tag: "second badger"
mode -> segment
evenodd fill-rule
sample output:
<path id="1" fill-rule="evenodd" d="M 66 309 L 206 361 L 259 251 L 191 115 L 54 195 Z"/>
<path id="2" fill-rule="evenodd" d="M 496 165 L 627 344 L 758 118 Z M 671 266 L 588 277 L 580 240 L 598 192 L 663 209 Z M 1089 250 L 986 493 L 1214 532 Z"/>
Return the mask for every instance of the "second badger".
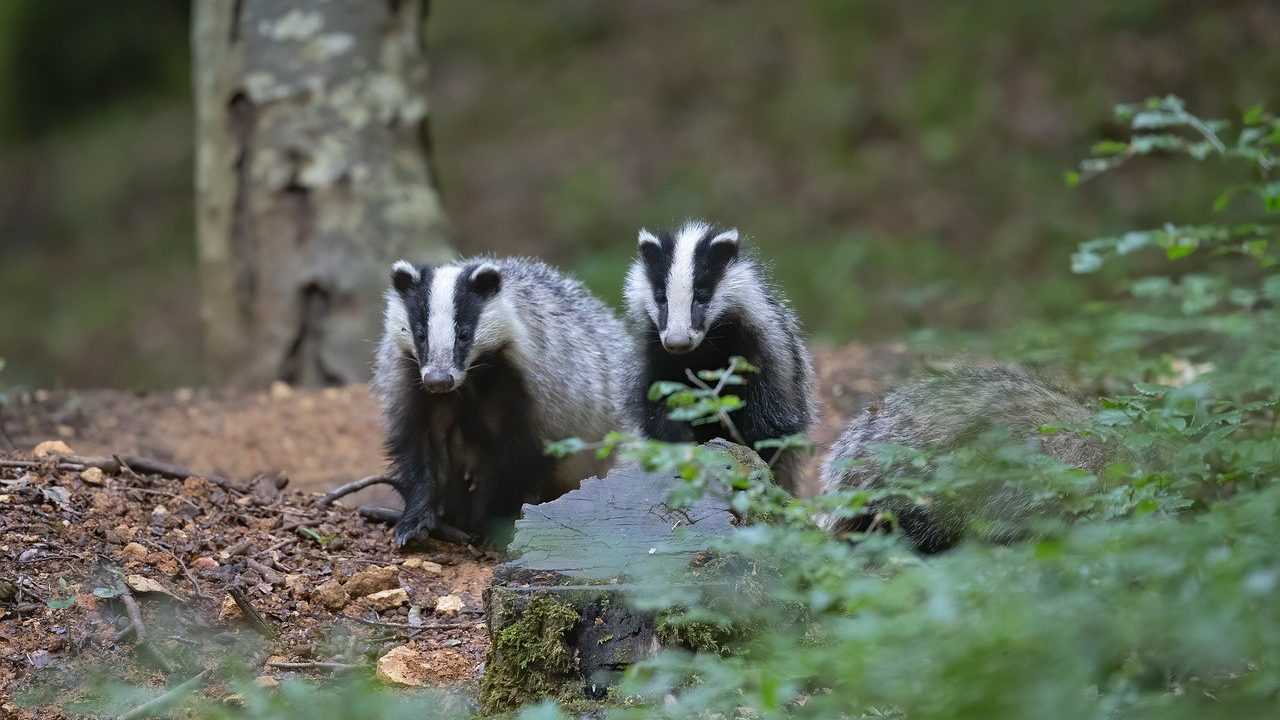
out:
<path id="1" fill-rule="evenodd" d="M 583 286 L 536 260 L 479 258 L 431 267 L 400 261 L 394 264 L 386 299 L 385 324 L 375 363 L 374 388 L 382 406 L 386 427 L 390 478 L 406 504 L 394 534 L 399 545 L 445 524 L 473 536 L 489 538 L 518 515 L 522 503 L 549 500 L 575 487 L 583 477 L 602 470 L 590 456 L 556 460 L 544 454 L 544 442 L 573 436 L 593 441 L 609 430 L 627 427 L 619 405 L 621 371 L 618 367 L 627 350 L 623 327 L 615 315 Z"/>
<path id="2" fill-rule="evenodd" d="M 637 365 L 627 392 L 628 411 L 647 437 L 667 441 L 706 441 L 716 437 L 730 439 L 719 425 L 692 426 L 668 419 L 665 404 L 648 399 L 650 384 L 659 381 L 688 382 L 687 372 L 727 368 L 732 356 L 741 356 L 760 370 L 749 378 L 743 396 L 745 407 L 732 415 L 743 440 L 749 444 L 807 432 L 816 415 L 813 362 L 802 338 L 800 323 L 763 268 L 749 253 L 741 251 L 738 231 L 691 220 L 673 232 L 656 235 L 641 229 L 638 240 L 639 255 L 628 274 L 625 299 L 629 316 L 637 331 Z M 774 465 L 779 486 L 795 492 L 802 458 L 792 449 Z"/>

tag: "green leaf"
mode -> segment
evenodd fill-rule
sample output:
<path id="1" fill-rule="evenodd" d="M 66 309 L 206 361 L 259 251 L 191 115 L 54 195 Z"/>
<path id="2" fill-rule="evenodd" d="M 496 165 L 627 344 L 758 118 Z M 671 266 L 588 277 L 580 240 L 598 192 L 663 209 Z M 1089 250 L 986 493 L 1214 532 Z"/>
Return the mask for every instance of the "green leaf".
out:
<path id="1" fill-rule="evenodd" d="M 1134 384 L 1135 389 L 1142 395 L 1150 397 L 1158 397 L 1164 394 L 1168 388 L 1164 386 L 1155 384 L 1138 382 Z"/>
<path id="2" fill-rule="evenodd" d="M 670 381 L 660 381 L 652 384 L 649 389 L 648 394 L 648 398 L 651 402 L 655 402 L 674 393 L 688 389 L 688 387 L 682 383 Z"/>
<path id="3" fill-rule="evenodd" d="M 94 596 L 101 599 L 112 599 L 121 595 L 122 593 L 120 589 L 115 587 L 96 587 L 93 591 Z"/>
<path id="4" fill-rule="evenodd" d="M 46 604 L 49 609 L 58 610 L 70 608 L 76 604 L 76 600 L 74 596 L 70 596 L 61 599 L 54 597 L 50 597 Z"/>
<path id="5" fill-rule="evenodd" d="M 568 438 L 563 440 L 547 443 L 545 449 L 545 454 L 554 457 L 567 457 L 578 453 L 586 449 L 586 443 L 578 438 Z"/>
<path id="6" fill-rule="evenodd" d="M 1262 295 L 1269 300 L 1274 301 L 1280 301 L 1280 274 L 1270 276 L 1265 279 L 1262 285 Z"/>
<path id="7" fill-rule="evenodd" d="M 1091 149 L 1092 154 L 1100 156 L 1112 156 L 1124 154 L 1128 151 L 1129 147 L 1128 143 L 1120 141 L 1108 140 L 1103 140 L 1093 145 Z"/>
<path id="8" fill-rule="evenodd" d="M 1071 268 L 1073 273 L 1080 274 L 1087 274 L 1095 272 L 1103 266 L 1103 258 L 1095 252 L 1083 250 L 1072 254 L 1071 259 Z"/>
<path id="9" fill-rule="evenodd" d="M 1171 238 L 1166 245 L 1166 255 L 1169 260 L 1176 260 L 1184 258 L 1192 254 L 1199 248 L 1200 242 L 1197 237 L 1189 235 L 1178 235 Z"/>
<path id="10" fill-rule="evenodd" d="M 1262 104 L 1256 104 L 1246 110 L 1242 117 L 1242 121 L 1244 125 L 1257 125 L 1265 121 L 1265 112 Z"/>
<path id="11" fill-rule="evenodd" d="M 1078 187 L 1081 182 L 1081 176 L 1078 171 L 1071 170 L 1063 172 L 1063 180 L 1066 186 L 1073 188 Z"/>

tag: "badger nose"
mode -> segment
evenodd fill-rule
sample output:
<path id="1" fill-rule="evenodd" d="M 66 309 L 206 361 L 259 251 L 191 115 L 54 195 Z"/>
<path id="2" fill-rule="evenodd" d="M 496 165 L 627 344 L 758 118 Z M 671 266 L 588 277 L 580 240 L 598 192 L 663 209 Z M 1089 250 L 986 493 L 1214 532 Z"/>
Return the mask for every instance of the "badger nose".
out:
<path id="1" fill-rule="evenodd" d="M 663 338 L 663 344 L 666 350 L 674 354 L 682 354 L 687 353 L 693 350 L 695 346 L 694 338 L 689 334 L 683 333 L 671 333 Z"/>
<path id="2" fill-rule="evenodd" d="M 449 392 L 455 389 L 456 385 L 453 375 L 449 371 L 436 368 L 429 368 L 422 369 L 422 383 L 425 389 L 430 392 L 437 393 Z"/>

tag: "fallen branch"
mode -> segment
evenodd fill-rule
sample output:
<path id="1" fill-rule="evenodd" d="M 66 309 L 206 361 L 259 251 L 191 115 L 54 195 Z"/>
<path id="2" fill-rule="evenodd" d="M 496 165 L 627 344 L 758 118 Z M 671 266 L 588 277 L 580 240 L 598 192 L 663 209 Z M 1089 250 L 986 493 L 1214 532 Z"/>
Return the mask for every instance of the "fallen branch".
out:
<path id="1" fill-rule="evenodd" d="M 279 670 L 316 670 L 320 669 L 340 672 L 361 669 L 363 666 L 351 664 L 334 662 L 299 662 L 295 663 L 287 662 L 272 662 L 267 664 L 266 667 Z"/>
<path id="2" fill-rule="evenodd" d="M 142 619 L 140 607 L 127 584 L 122 581 L 117 584 L 117 590 L 130 620 L 130 626 L 126 628 L 117 634 L 116 641 L 118 642 L 132 633 L 136 642 L 140 644 L 146 642 L 145 626 Z"/>
<path id="3" fill-rule="evenodd" d="M 259 573 L 265 581 L 274 585 L 282 583 L 284 579 L 283 575 L 276 570 L 266 565 L 251 558 L 245 560 L 246 565 Z"/>
<path id="4" fill-rule="evenodd" d="M 475 626 L 477 622 L 427 623 L 416 625 L 404 623 L 368 620 L 361 618 L 342 615 L 341 618 L 353 621 L 366 626 L 402 630 L 410 630 L 419 633 L 430 630 L 470 629 Z"/>
<path id="5" fill-rule="evenodd" d="M 442 523 L 428 532 L 431 537 L 458 545 L 471 545 L 474 541 L 472 536 L 464 531 L 452 526 Z M 372 521 L 395 525 L 400 519 L 403 512 L 389 508 L 376 506 L 360 506 L 358 512 L 361 516 Z"/>
<path id="6" fill-rule="evenodd" d="M 187 695 L 203 686 L 212 673 L 211 669 L 202 672 L 153 699 L 118 717 L 117 720 L 135 720 L 160 714 L 175 704 Z"/>
<path id="7" fill-rule="evenodd" d="M 241 492 L 231 481 L 218 475 L 197 473 L 185 467 L 150 458 L 132 455 L 102 456 L 85 456 L 69 455 L 56 458 L 56 468 L 61 471 L 78 472 L 91 467 L 97 468 L 108 474 L 118 475 L 127 468 L 141 473 L 155 475 L 171 479 L 202 478 L 224 489 Z M 12 467 L 28 469 L 34 469 L 47 466 L 49 462 L 17 460 L 0 460 L 0 467 Z"/>
<path id="8" fill-rule="evenodd" d="M 238 587 L 229 587 L 228 592 L 247 620 L 252 628 L 261 635 L 269 639 L 275 639 L 276 631 L 251 604 L 246 594 Z"/>
<path id="9" fill-rule="evenodd" d="M 342 485 L 326 493 L 321 500 L 320 505 L 324 507 L 330 506 L 339 499 L 376 485 L 385 484 L 392 484 L 390 479 L 382 475 L 375 475 Z"/>
<path id="10" fill-rule="evenodd" d="M 142 619 L 140 607 L 127 584 L 123 581 L 116 584 L 119 596 L 126 609 L 127 614 L 130 620 L 130 626 L 118 633 L 116 637 L 117 643 L 132 634 L 138 650 L 151 656 L 152 660 L 167 674 L 173 671 L 171 665 L 159 650 L 147 642 L 145 626 Z"/>

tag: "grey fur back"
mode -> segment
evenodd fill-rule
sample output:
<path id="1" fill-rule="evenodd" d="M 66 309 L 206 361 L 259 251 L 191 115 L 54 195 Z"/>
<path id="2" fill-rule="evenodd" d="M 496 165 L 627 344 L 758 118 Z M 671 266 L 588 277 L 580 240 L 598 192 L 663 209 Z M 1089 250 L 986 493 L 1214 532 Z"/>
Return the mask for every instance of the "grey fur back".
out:
<path id="1" fill-rule="evenodd" d="M 895 444 L 921 450 L 939 451 L 959 447 L 994 428 L 1006 428 L 1012 439 L 1038 443 L 1040 451 L 1068 465 L 1096 472 L 1104 462 L 1104 450 L 1097 441 L 1068 432 L 1043 435 L 1037 431 L 1041 426 L 1084 423 L 1091 415 L 1090 410 L 1065 392 L 1014 366 L 957 369 L 897 388 L 855 418 L 833 446 L 822 468 L 822 492 L 879 487 L 884 484 L 887 471 L 874 460 L 873 447 L 879 444 Z M 904 500 L 870 510 L 890 509 L 898 516 L 904 533 L 923 550 L 939 550 L 954 543 L 974 512 L 1013 522 L 1034 510 L 1025 494 L 1008 488 L 981 499 L 982 508 L 935 505 L 926 510 Z M 824 528 L 834 532 L 866 529 L 869 517 L 839 519 L 830 516 L 819 519 Z"/>

